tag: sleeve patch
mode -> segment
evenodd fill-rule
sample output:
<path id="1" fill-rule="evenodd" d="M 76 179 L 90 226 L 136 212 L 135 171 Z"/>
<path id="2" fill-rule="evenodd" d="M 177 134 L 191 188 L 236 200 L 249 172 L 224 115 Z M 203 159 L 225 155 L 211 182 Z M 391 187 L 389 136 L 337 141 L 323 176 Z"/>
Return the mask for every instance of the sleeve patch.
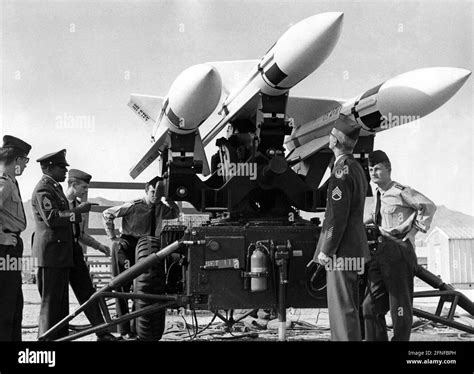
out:
<path id="1" fill-rule="evenodd" d="M 332 226 L 328 229 L 327 234 L 327 235 L 326 239 L 329 240 L 331 239 L 333 235 L 333 231 L 334 227 Z"/>
<path id="2" fill-rule="evenodd" d="M 341 200 L 342 196 L 342 192 L 340 188 L 337 185 L 333 190 L 331 195 L 333 200 L 337 201 Z"/>
<path id="3" fill-rule="evenodd" d="M 42 201 L 43 208 L 46 210 L 50 210 L 52 209 L 52 205 L 51 201 L 48 197 L 44 197 Z"/>

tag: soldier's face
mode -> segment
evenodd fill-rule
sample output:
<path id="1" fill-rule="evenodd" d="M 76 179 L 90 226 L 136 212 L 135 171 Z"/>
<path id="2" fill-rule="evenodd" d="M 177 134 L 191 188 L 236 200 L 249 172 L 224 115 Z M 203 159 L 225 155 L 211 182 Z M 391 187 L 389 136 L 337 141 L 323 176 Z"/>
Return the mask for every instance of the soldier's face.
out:
<path id="1" fill-rule="evenodd" d="M 29 158 L 25 156 L 20 156 L 16 158 L 15 163 L 15 175 L 18 176 L 22 175 L 23 172 L 29 160 Z"/>
<path id="2" fill-rule="evenodd" d="M 51 177 L 57 181 L 57 182 L 61 182 L 65 181 L 67 172 L 67 167 L 64 165 L 54 165 L 51 170 Z"/>
<path id="3" fill-rule="evenodd" d="M 73 186 L 76 197 L 83 198 L 85 195 L 88 191 L 88 186 L 89 186 L 86 182 L 80 181 Z"/>
<path id="4" fill-rule="evenodd" d="M 390 176 L 391 172 L 384 164 L 380 163 L 373 166 L 369 166 L 369 171 L 370 177 L 372 182 L 379 185 L 382 185 L 390 181 L 391 177 Z"/>
<path id="5" fill-rule="evenodd" d="M 155 203 L 157 199 L 155 195 L 156 191 L 154 187 L 153 186 L 149 186 L 148 190 L 146 192 L 146 198 L 148 202 L 153 204 Z"/>

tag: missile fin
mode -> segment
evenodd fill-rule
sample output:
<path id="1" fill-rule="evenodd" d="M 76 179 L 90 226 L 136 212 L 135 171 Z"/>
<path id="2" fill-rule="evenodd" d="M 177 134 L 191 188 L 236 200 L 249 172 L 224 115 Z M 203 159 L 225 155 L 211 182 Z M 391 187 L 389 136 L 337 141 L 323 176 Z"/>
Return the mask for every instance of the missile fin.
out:
<path id="1" fill-rule="evenodd" d="M 154 124 L 159 116 L 161 111 L 162 104 L 165 98 L 161 97 L 144 95 L 132 94 L 131 93 L 128 105 L 135 113 L 141 120 L 148 124 L 149 123 Z"/>
<path id="2" fill-rule="evenodd" d="M 150 165 L 157 159 L 163 150 L 169 142 L 168 128 L 160 126 L 158 129 L 156 140 L 141 159 L 137 163 L 129 172 L 129 175 L 134 179 L 138 176 Z"/>
<path id="3" fill-rule="evenodd" d="M 302 161 L 306 159 L 315 153 L 324 148 L 328 146 L 329 142 L 328 136 L 323 137 L 314 139 L 294 149 L 287 157 L 287 162 L 294 163 Z"/>
<path id="4" fill-rule="evenodd" d="M 288 118 L 293 119 L 293 126 L 297 128 L 320 117 L 334 109 L 339 107 L 348 100 L 343 99 L 329 98 L 317 98 L 295 97 L 290 96 L 288 99 L 287 110 L 287 114 Z"/>

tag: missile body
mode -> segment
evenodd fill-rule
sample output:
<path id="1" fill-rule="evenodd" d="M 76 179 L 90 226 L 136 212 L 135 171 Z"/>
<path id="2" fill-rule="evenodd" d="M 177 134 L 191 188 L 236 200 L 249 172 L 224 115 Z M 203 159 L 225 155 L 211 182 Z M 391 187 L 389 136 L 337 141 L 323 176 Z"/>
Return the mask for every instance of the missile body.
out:
<path id="1" fill-rule="evenodd" d="M 244 80 L 243 84 L 232 90 L 222 104 L 220 111 L 223 115 L 214 128 L 204 137 L 203 141 L 205 146 L 217 135 L 237 112 L 258 93 L 274 96 L 284 95 L 290 89 L 317 69 L 331 53 L 337 43 L 342 29 L 343 13 L 337 12 L 331 12 L 314 15 L 299 22 L 284 33 L 251 71 L 249 76 Z"/>
<path id="2" fill-rule="evenodd" d="M 415 70 L 397 76 L 365 92 L 353 99 L 343 102 L 314 120 L 295 128 L 285 144 L 288 150 L 292 152 L 291 159 L 296 161 L 296 157 L 305 158 L 319 150 L 314 148 L 310 152 L 305 151 L 303 155 L 297 150 L 306 144 L 328 136 L 331 129 L 336 121 L 345 120 L 353 121 L 362 127 L 361 136 L 365 136 L 417 120 L 437 109 L 452 97 L 462 86 L 472 72 L 464 69 L 444 67 L 435 67 Z M 319 141 L 318 144 L 324 147 L 325 141 Z M 317 105 L 317 98 L 314 103 Z"/>
<path id="3" fill-rule="evenodd" d="M 145 122 L 153 118 L 153 113 L 157 112 L 157 107 L 162 102 L 161 110 L 155 120 L 155 124 L 152 133 L 153 144 L 140 160 L 130 171 L 131 178 L 135 178 L 153 162 L 170 144 L 170 132 L 183 135 L 195 132 L 196 134 L 194 154 L 192 156 L 204 163 L 203 169 L 205 174 L 209 173 L 209 168 L 202 143 L 198 128 L 216 108 L 221 96 L 222 83 L 218 71 L 208 64 L 198 64 L 184 70 L 174 81 L 167 96 L 163 99 L 158 98 L 154 101 L 140 95 L 132 95 L 129 105 Z M 191 157 L 191 153 L 186 156 Z"/>

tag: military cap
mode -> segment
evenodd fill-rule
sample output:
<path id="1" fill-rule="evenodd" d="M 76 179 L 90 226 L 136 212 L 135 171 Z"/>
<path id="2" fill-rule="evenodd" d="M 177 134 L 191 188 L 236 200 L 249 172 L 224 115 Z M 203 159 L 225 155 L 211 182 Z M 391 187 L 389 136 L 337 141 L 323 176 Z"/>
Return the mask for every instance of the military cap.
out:
<path id="1" fill-rule="evenodd" d="M 65 155 L 66 157 L 66 149 L 64 149 L 59 151 L 47 154 L 40 158 L 36 160 L 38 162 L 42 165 L 60 165 L 69 166 L 69 165 L 66 160 Z"/>
<path id="2" fill-rule="evenodd" d="M 89 184 L 91 180 L 92 176 L 89 174 L 77 169 L 70 169 L 68 173 L 68 178 L 76 178 L 81 180 Z"/>
<path id="3" fill-rule="evenodd" d="M 382 162 L 388 162 L 390 165 L 390 161 L 386 153 L 380 150 L 376 150 L 369 154 L 368 158 L 369 164 L 369 166 L 374 166 Z"/>
<path id="4" fill-rule="evenodd" d="M 337 121 L 335 125 L 331 131 L 331 134 L 336 137 L 337 140 L 342 144 L 346 146 L 352 147 L 356 144 L 360 131 L 361 127 L 352 121 L 347 121 L 343 120 L 341 121 Z"/>
<path id="5" fill-rule="evenodd" d="M 3 138 L 3 143 L 2 148 L 13 148 L 22 152 L 26 155 L 29 153 L 32 147 L 29 144 L 18 138 L 10 135 L 5 135 Z"/>

